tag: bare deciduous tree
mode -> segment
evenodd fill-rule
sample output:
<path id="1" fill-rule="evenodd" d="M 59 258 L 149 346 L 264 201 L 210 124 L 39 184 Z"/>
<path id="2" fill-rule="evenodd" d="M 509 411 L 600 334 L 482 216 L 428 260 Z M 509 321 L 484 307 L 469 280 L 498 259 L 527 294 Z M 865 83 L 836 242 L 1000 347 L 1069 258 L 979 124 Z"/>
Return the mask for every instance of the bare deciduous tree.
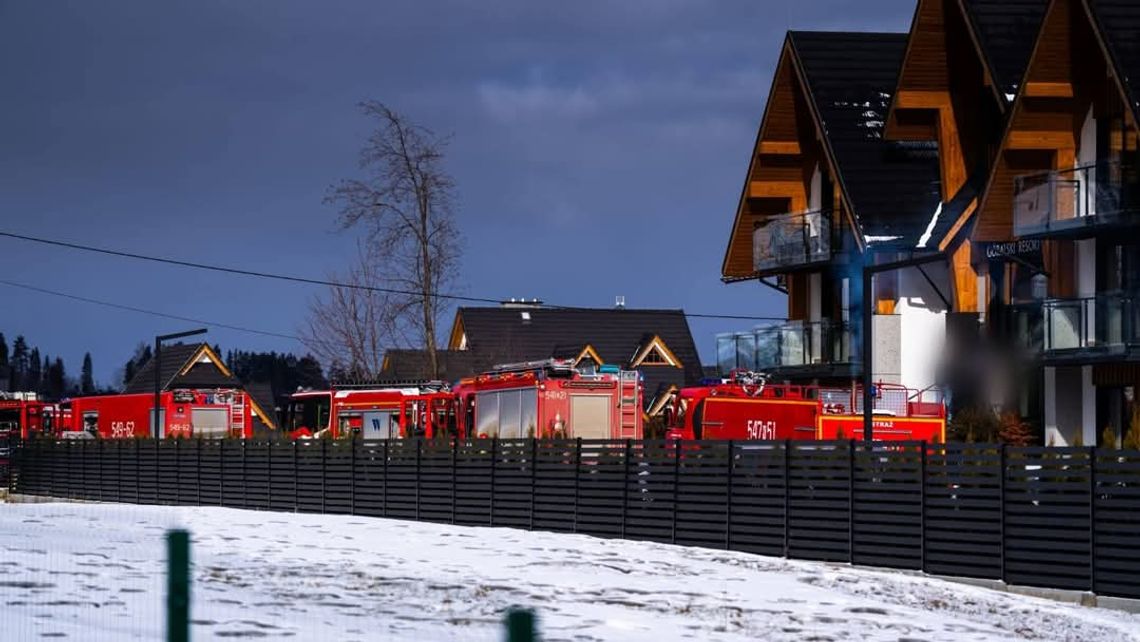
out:
<path id="1" fill-rule="evenodd" d="M 453 219 L 454 181 L 444 167 L 444 155 L 448 140 L 413 122 L 380 102 L 370 101 L 361 104 L 362 111 L 378 123 L 362 150 L 359 163 L 365 178 L 344 180 L 331 189 L 327 201 L 340 207 L 340 222 L 345 229 L 365 225 L 369 240 L 366 260 L 374 271 L 369 276 L 378 284 L 408 293 L 385 296 L 392 322 L 385 329 L 393 342 L 406 343 L 409 338 L 426 351 L 432 376 L 438 376 L 437 328 L 446 304 L 437 296 L 454 282 L 461 252 L 459 233 Z"/>
<path id="2" fill-rule="evenodd" d="M 331 378 L 374 378 L 380 374 L 385 348 L 393 342 L 399 342 L 402 332 L 399 322 L 400 302 L 391 300 L 391 295 L 360 287 L 376 285 L 380 278 L 378 266 L 361 246 L 353 263 L 346 272 L 331 275 L 330 280 L 344 285 L 330 287 L 326 293 L 310 300 L 308 322 L 301 332 L 303 342 L 326 367 Z"/>

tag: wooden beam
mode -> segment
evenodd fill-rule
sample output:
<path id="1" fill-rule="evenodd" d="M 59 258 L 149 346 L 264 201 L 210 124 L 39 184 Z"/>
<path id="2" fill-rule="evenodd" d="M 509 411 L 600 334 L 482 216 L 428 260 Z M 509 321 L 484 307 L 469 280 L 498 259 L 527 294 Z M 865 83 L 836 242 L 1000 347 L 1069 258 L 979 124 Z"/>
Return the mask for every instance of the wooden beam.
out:
<path id="1" fill-rule="evenodd" d="M 1024 97 L 1052 98 L 1072 98 L 1074 95 L 1072 84 L 1067 82 L 1028 82 L 1024 89 Z"/>
<path id="2" fill-rule="evenodd" d="M 1075 148 L 1075 139 L 1072 131 L 1015 131 L 1010 131 L 1004 148 L 1012 150 L 1050 150 L 1070 148 Z"/>
<path id="3" fill-rule="evenodd" d="M 949 93 L 945 91 L 900 90 L 896 98 L 895 107 L 902 109 L 936 109 L 949 105 L 950 101 Z"/>
<path id="4" fill-rule="evenodd" d="M 801 149 L 798 141 L 762 141 L 759 145 L 758 154 L 785 155 L 797 155 L 801 154 Z"/>
<path id="5" fill-rule="evenodd" d="M 805 190 L 803 183 L 799 181 L 751 181 L 749 188 L 749 198 L 789 198 L 802 197 Z"/>

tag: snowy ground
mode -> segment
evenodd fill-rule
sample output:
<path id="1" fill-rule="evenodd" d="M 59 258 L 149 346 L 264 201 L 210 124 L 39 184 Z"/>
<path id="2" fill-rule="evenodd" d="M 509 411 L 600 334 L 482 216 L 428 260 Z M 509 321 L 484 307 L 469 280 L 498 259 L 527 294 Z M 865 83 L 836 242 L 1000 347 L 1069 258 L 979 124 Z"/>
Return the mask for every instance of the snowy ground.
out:
<path id="1" fill-rule="evenodd" d="M 1140 616 L 1039 600 L 908 575 L 671 546 L 501 529 L 452 527 L 365 518 L 255 512 L 213 508 L 146 507 L 100 504 L 0 504 L 0 638 L 6 640 L 63 639 L 92 640 L 161 639 L 164 613 L 164 531 L 171 526 L 187 527 L 193 534 L 195 639 L 290 638 L 301 640 L 502 640 L 501 618 L 508 605 L 526 605 L 538 610 L 544 640 L 1006 640 L 1012 638 L 1058 640 L 1140 640 Z"/>

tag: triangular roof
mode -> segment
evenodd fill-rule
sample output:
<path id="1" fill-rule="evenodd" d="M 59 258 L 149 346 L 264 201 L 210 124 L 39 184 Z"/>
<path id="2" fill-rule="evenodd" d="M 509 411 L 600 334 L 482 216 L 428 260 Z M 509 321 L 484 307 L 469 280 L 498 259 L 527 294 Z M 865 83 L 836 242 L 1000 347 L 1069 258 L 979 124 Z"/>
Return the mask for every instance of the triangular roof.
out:
<path id="1" fill-rule="evenodd" d="M 629 308 L 568 309 L 533 307 L 462 307 L 457 310 L 452 335 L 451 353 L 468 353 L 488 366 L 501 363 L 546 359 L 556 355 L 568 357 L 578 356 L 588 345 L 602 363 L 628 368 L 633 358 L 657 336 L 667 346 L 681 367 L 644 367 L 645 391 L 655 390 L 662 384 L 682 386 L 699 381 L 703 373 L 698 352 L 684 312 L 680 310 L 633 309 Z M 467 350 L 456 350 L 465 339 Z"/>
<path id="2" fill-rule="evenodd" d="M 926 142 L 888 141 L 881 136 L 906 47 L 907 33 L 881 33 L 790 32 L 789 37 L 804 72 L 811 99 L 826 134 L 825 143 L 831 151 L 838 170 L 836 178 L 846 195 L 864 238 L 883 239 L 876 244 L 877 248 L 899 247 L 909 249 L 915 246 L 941 201 L 937 146 Z"/>
<path id="3" fill-rule="evenodd" d="M 241 387 L 241 382 L 236 379 L 222 361 L 206 343 L 190 344 L 177 343 L 161 347 L 159 380 L 161 389 L 165 391 L 175 388 L 230 388 Z M 124 389 L 124 393 L 144 393 L 153 391 L 155 361 L 153 357 L 138 369 L 134 376 Z"/>
<path id="4" fill-rule="evenodd" d="M 1140 36 L 1140 4 L 1135 0 L 1087 0 L 1087 8 L 1113 67 L 1125 96 L 1125 101 L 1131 110 L 1136 121 L 1140 123 Z"/>
<path id="5" fill-rule="evenodd" d="M 1049 0 L 959 0 L 970 25 L 980 52 L 992 76 L 994 87 L 1005 104 L 1012 102 L 1026 69 Z"/>
<path id="6" fill-rule="evenodd" d="M 766 152 L 799 157 L 804 136 L 821 141 L 825 162 L 846 212 L 852 213 L 847 222 L 857 233 L 856 242 L 860 247 L 870 238 L 876 249 L 913 248 L 924 232 L 941 199 L 937 146 L 928 142 L 888 141 L 883 138 L 883 130 L 906 44 L 907 34 L 891 33 L 789 31 L 768 97 L 721 271 L 726 280 L 749 278 L 741 268 L 745 251 L 750 255 L 751 220 L 745 220 L 753 182 L 771 167 L 757 159 Z M 797 188 L 804 178 L 793 171 L 786 180 Z M 807 117 L 813 134 L 804 134 L 804 122 L 792 122 Z M 793 211 L 804 206 L 792 199 Z"/>

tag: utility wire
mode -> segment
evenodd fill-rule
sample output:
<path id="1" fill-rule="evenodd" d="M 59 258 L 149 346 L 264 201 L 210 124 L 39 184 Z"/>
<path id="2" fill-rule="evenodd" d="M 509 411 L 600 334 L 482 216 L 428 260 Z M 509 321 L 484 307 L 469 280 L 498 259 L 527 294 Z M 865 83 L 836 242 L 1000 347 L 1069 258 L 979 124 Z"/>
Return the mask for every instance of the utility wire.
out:
<path id="1" fill-rule="evenodd" d="M 63 241 L 14 233 L 0 230 L 0 236 L 18 240 L 119 257 L 160 263 L 196 269 L 299 283 L 411 296 L 422 296 L 422 292 L 356 284 L 350 284 L 321 279 L 256 271 L 146 255 Z M 786 321 L 785 317 L 776 317 L 683 312 L 686 317 L 697 318 L 761 321 Z M 504 299 L 437 293 L 433 297 L 450 300 L 500 305 Z M 595 308 L 554 305 L 543 303 L 542 307 L 550 309 L 567 310 L 591 310 Z"/>
<path id="2" fill-rule="evenodd" d="M 276 332 L 260 330 L 246 327 L 169 314 L 121 304 L 56 291 L 2 279 L 0 279 L 0 284 L 45 294 L 121 310 L 181 321 L 207 326 L 272 337 L 303 341 L 300 337 Z"/>

